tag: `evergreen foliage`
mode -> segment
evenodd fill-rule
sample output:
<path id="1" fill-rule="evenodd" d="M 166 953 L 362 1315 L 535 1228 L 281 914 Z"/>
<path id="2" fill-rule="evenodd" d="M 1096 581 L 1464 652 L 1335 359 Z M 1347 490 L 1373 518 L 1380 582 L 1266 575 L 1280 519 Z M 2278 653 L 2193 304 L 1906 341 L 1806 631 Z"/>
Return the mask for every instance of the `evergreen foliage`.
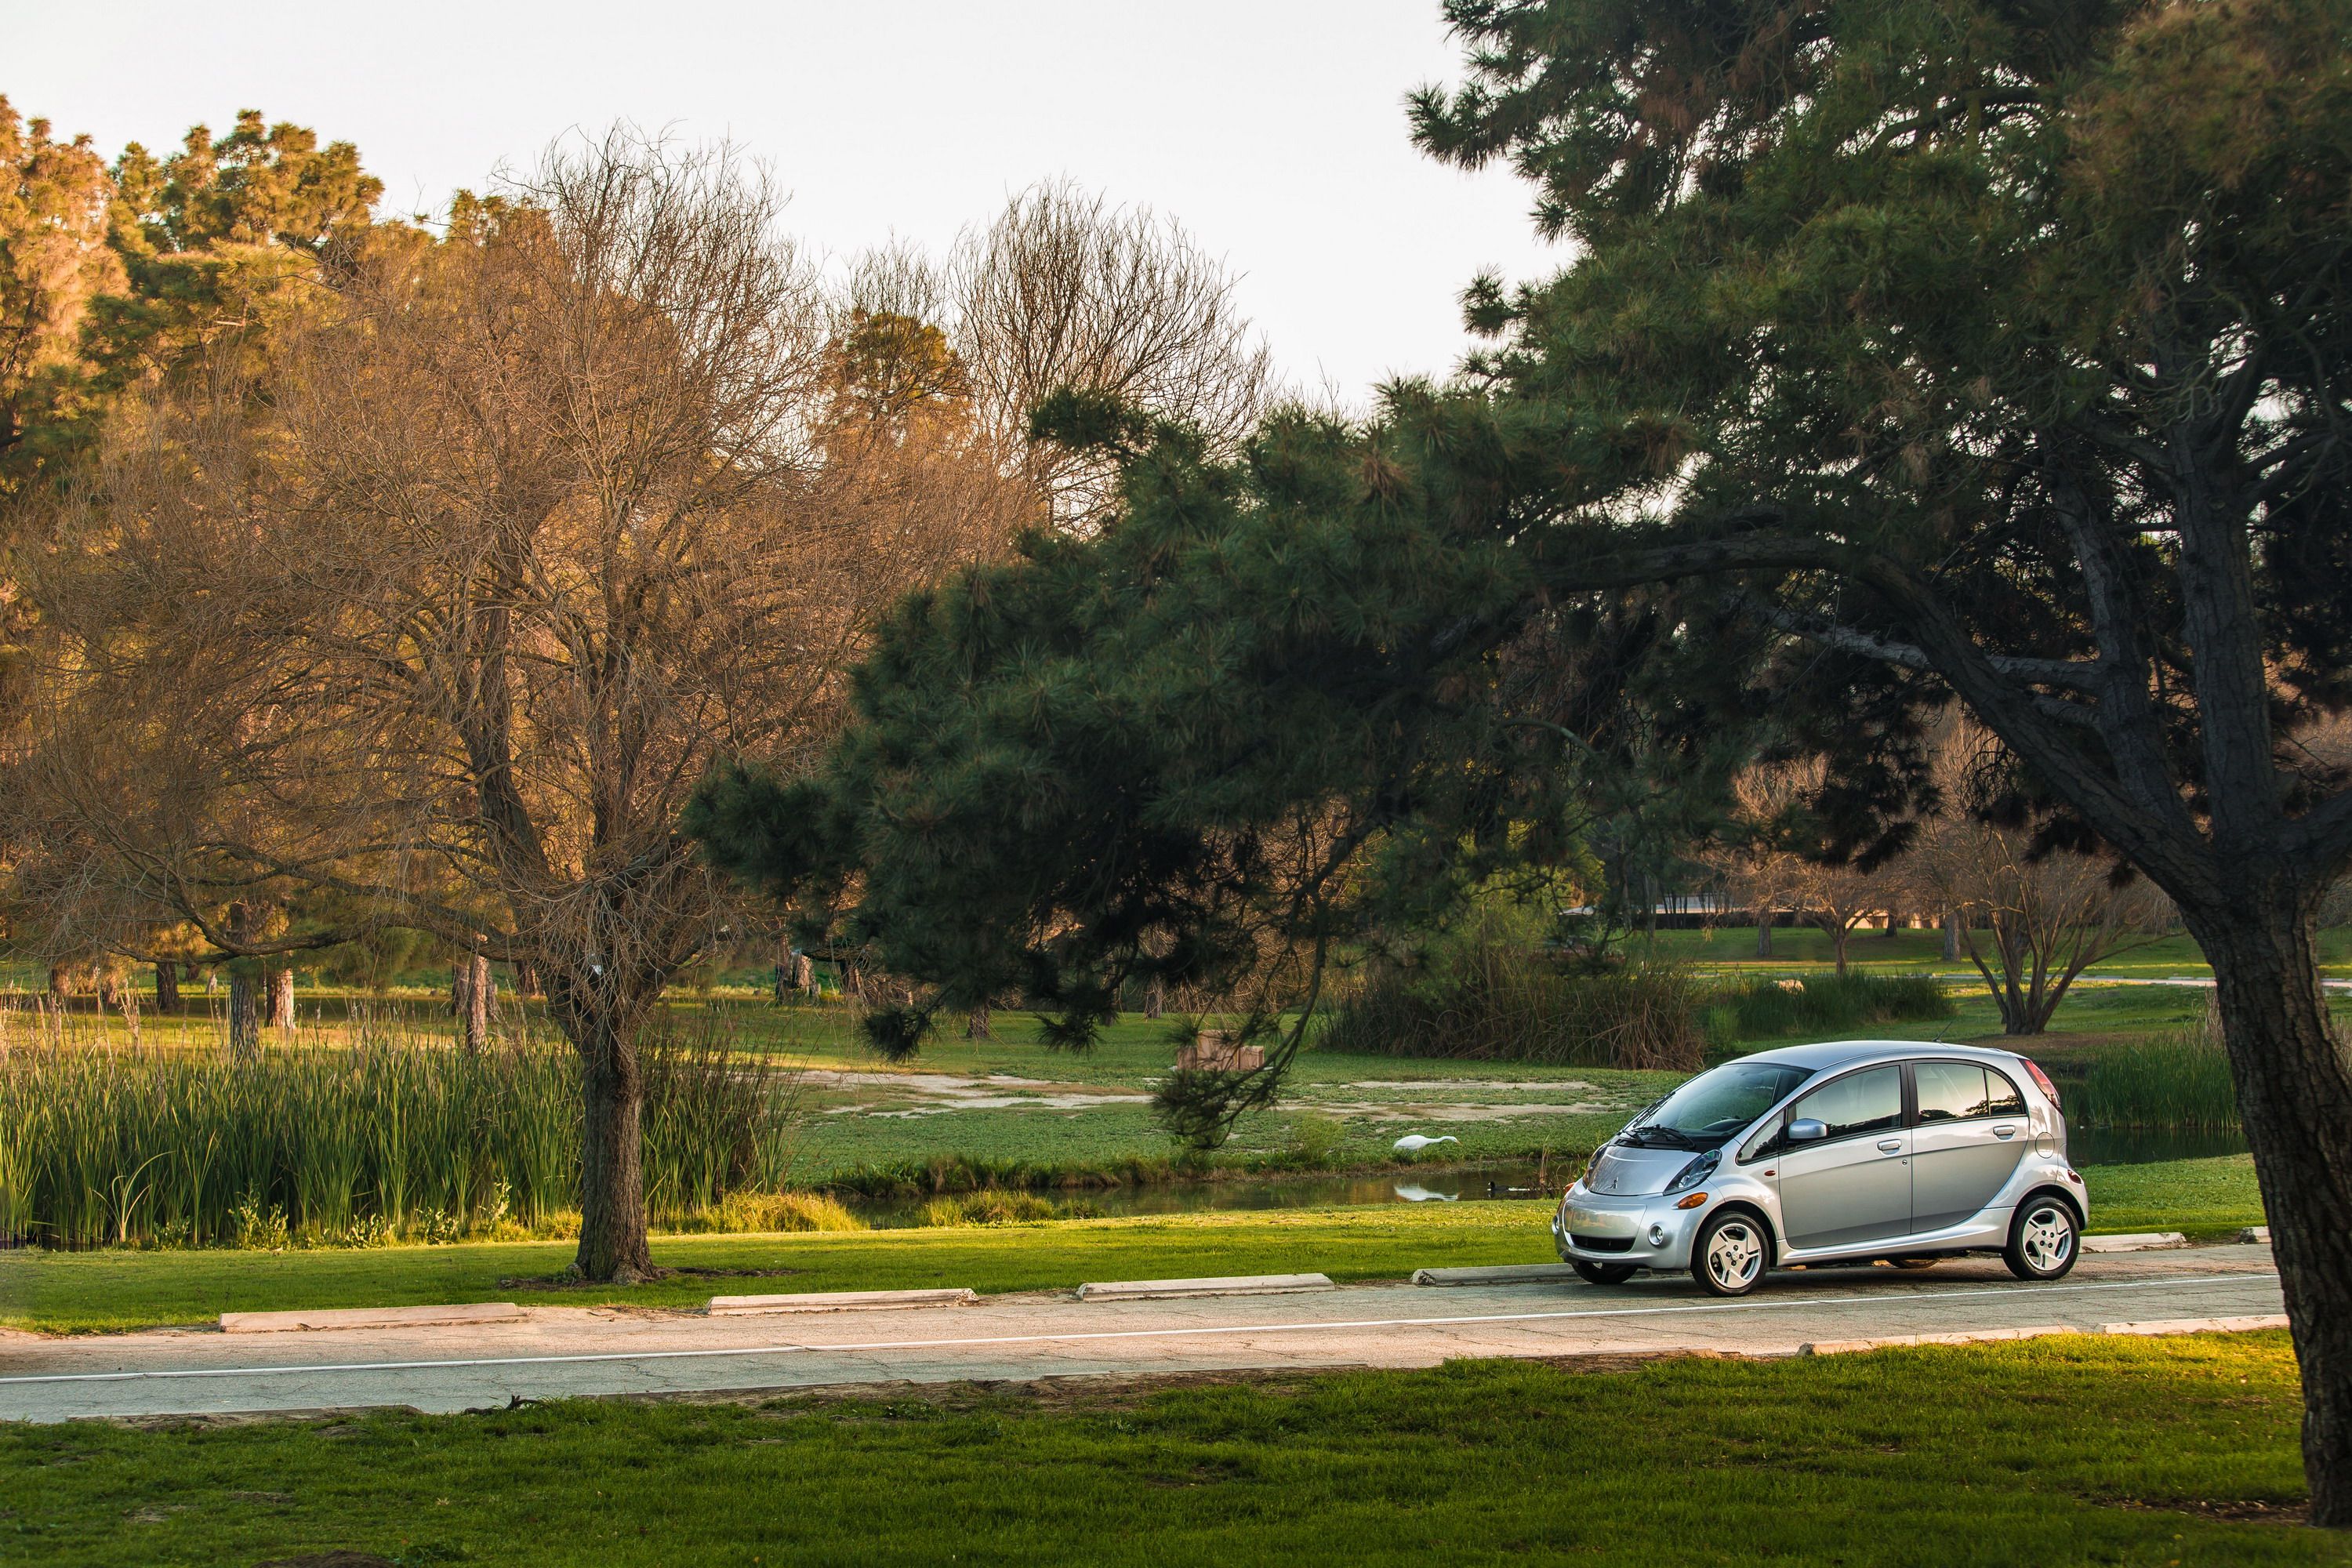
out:
<path id="1" fill-rule="evenodd" d="M 1559 278 L 1515 290 L 1482 279 L 1465 305 L 1492 342 L 1455 385 L 1399 385 L 1369 427 L 1281 420 L 1233 466 L 1162 429 L 1128 458 L 1122 512 L 1093 542 L 1036 541 L 1024 563 L 910 608 L 865 673 L 857 725 L 826 778 L 783 796 L 747 774 L 722 783 L 706 821 L 722 863 L 835 892 L 897 963 L 963 996 L 1016 985 L 1082 1016 L 1106 1006 L 1107 980 L 1153 963 L 1188 975 L 1240 965 L 1248 909 L 1292 939 L 1331 936 L 1349 851 L 1391 835 L 1398 885 L 1446 889 L 1457 844 L 1508 845 L 1514 817 L 1560 829 L 1561 777 L 1637 756 L 1685 788 L 1724 748 L 1820 760 L 1819 853 L 1871 861 L 1899 849 L 1933 795 L 1924 720 L 1957 698 L 2000 741 L 2012 770 L 1995 813 L 2037 823 L 2046 843 L 2105 847 L 2164 889 L 2214 967 L 2230 1062 L 2273 1219 L 2307 1384 L 2306 1455 L 2317 1521 L 2352 1525 L 2352 1068 L 2325 1021 L 2311 921 L 2352 852 L 2352 795 L 2337 760 L 2298 737 L 2352 700 L 2352 5 L 2344 0 L 1687 5 L 1664 0 L 1448 0 L 1469 79 L 1414 98 L 1416 134 L 1433 154 L 1470 166 L 1505 158 L 1537 186 L 1538 226 L 1578 247 Z M 1293 868 L 1274 877 L 1276 847 L 1314 845 Z"/>

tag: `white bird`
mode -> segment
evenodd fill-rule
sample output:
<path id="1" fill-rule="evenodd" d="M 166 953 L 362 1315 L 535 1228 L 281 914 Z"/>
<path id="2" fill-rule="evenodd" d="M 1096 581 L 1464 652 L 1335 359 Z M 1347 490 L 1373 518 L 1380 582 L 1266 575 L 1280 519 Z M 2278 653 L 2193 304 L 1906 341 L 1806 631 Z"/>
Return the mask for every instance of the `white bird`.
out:
<path id="1" fill-rule="evenodd" d="M 1433 1138 L 1415 1133 L 1403 1136 L 1394 1142 L 1393 1152 L 1403 1154 L 1417 1154 L 1439 1143 L 1459 1142 L 1453 1134 Z"/>

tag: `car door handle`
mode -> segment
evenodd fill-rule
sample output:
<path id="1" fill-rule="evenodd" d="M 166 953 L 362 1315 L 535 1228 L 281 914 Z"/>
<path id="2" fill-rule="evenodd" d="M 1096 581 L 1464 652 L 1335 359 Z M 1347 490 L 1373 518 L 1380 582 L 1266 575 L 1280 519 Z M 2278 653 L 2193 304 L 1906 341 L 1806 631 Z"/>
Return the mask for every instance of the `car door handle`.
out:
<path id="1" fill-rule="evenodd" d="M 1996 1126 L 1991 1130 L 1996 1137 L 2006 1140 L 2014 1136 L 2016 1130 L 2014 1126 Z"/>
<path id="2" fill-rule="evenodd" d="M 1879 1141 L 1875 1146 L 1882 1152 L 1893 1152 L 1900 1150 L 1902 1146 L 1901 1140 L 1892 1140 Z"/>

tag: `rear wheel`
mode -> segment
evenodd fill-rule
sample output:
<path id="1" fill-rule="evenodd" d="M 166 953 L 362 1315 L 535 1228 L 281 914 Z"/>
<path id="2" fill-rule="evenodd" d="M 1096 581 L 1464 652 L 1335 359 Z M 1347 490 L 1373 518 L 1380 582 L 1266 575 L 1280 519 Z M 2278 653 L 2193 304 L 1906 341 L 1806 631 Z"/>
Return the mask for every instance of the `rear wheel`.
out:
<path id="1" fill-rule="evenodd" d="M 2079 1224 L 2070 1205 L 2055 1196 L 2044 1194 L 2033 1196 L 2019 1207 L 2012 1222 L 2003 1258 L 2011 1274 L 2023 1280 L 2055 1280 L 2071 1271 L 2079 1251 Z"/>
<path id="2" fill-rule="evenodd" d="M 1637 1270 L 1635 1266 L 1628 1264 L 1599 1264 L 1578 1259 L 1571 1262 L 1571 1266 L 1580 1279 L 1593 1285 L 1612 1286 L 1621 1284 L 1631 1279 Z"/>
<path id="3" fill-rule="evenodd" d="M 1716 1215 L 1703 1226 L 1694 1244 L 1691 1269 L 1696 1281 L 1710 1294 L 1722 1297 L 1740 1297 L 1755 1289 L 1764 1277 L 1769 1255 L 1769 1237 L 1760 1222 L 1746 1213 L 1736 1211 Z"/>
<path id="4" fill-rule="evenodd" d="M 1891 1266 L 1899 1269 L 1916 1270 L 1932 1268 L 1938 1260 L 1932 1257 L 1913 1257 L 1894 1258 L 1887 1260 Z"/>

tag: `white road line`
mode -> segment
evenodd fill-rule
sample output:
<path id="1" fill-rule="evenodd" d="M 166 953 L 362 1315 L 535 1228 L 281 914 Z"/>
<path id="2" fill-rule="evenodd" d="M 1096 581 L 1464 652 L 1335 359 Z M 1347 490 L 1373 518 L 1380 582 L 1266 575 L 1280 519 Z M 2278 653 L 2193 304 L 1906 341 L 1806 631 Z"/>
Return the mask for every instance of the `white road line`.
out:
<path id="1" fill-rule="evenodd" d="M 176 1379 L 478 1368 L 940 1349 L 1034 1343 L 1246 1335 L 1321 1331 L 1366 1330 L 1766 1310 L 1797 1308 L 1888 1304 L 1888 1297 L 1848 1296 L 1466 1316 L 1069 1331 L 944 1339 L 835 1343 L 788 1343 L 756 1346 L 457 1359 L 0 1376 L 0 1386 Z M 2269 1275 L 2199 1275 L 2069 1286 L 2015 1285 L 1916 1293 L 1894 1300 L 1902 1304 L 2031 1293 L 2037 1296 L 2137 1289 L 2180 1284 L 2228 1284 Z"/>

